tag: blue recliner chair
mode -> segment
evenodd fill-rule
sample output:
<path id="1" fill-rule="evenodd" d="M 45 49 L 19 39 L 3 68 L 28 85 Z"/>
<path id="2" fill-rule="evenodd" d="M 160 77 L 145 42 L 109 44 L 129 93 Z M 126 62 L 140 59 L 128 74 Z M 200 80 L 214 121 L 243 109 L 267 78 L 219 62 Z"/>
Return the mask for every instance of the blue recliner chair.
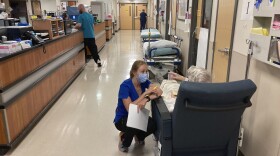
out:
<path id="1" fill-rule="evenodd" d="M 157 124 L 157 130 L 154 135 L 156 139 L 160 142 L 161 146 L 160 152 L 161 156 L 236 156 L 241 117 L 245 109 L 253 104 L 249 101 L 256 90 L 256 86 L 250 79 L 241 81 L 226 83 L 202 83 L 182 82 L 179 90 L 178 95 L 173 113 L 169 113 L 166 106 L 161 98 L 153 101 L 152 106 L 152 116 Z"/>

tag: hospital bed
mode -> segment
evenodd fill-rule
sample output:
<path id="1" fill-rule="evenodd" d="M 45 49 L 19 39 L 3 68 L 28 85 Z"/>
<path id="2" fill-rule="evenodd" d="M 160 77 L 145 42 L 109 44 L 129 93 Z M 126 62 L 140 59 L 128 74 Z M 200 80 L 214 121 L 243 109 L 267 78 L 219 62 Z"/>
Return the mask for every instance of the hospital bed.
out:
<path id="1" fill-rule="evenodd" d="M 143 42 L 147 42 L 149 38 L 151 41 L 156 41 L 161 38 L 162 38 L 161 34 L 160 33 L 157 29 L 151 28 L 147 29 L 145 29 L 141 31 L 141 37 L 143 40 Z"/>
<path id="2" fill-rule="evenodd" d="M 241 81 L 226 83 L 204 83 L 182 82 L 179 89 L 173 112 L 169 112 L 162 98 L 157 99 L 152 101 L 152 117 L 156 123 L 157 129 L 154 135 L 158 143 L 155 149 L 156 156 L 160 155 L 165 156 L 236 156 L 241 118 L 244 110 L 252 105 L 250 99 L 256 90 L 256 86 L 252 80 L 243 80 Z"/>
<path id="3" fill-rule="evenodd" d="M 158 81 L 161 81 L 162 77 L 168 73 L 170 71 L 178 71 L 178 66 L 181 65 L 181 51 L 180 47 L 183 40 L 177 36 L 171 35 L 171 41 L 164 40 L 160 40 L 151 42 L 149 38 L 148 41 L 143 44 L 143 52 L 145 57 L 144 60 L 149 66 L 150 79 L 154 79 L 152 78 L 161 79 Z M 167 42 L 166 44 L 164 43 Z"/>

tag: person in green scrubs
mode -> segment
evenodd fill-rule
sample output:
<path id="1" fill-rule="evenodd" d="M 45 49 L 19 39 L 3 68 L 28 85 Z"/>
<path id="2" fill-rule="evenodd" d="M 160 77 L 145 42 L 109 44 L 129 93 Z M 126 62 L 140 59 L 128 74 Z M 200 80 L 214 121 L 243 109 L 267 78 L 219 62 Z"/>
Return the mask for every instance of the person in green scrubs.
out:
<path id="1" fill-rule="evenodd" d="M 102 67 L 100 58 L 98 54 L 98 51 L 95 39 L 94 30 L 94 19 L 92 15 L 86 12 L 85 7 L 83 4 L 80 4 L 78 7 L 79 12 L 80 14 L 78 20 L 78 24 L 74 27 L 77 29 L 79 29 L 83 30 L 84 39 L 84 43 L 85 47 L 88 47 L 93 58 L 96 63 L 97 63 L 98 67 Z"/>

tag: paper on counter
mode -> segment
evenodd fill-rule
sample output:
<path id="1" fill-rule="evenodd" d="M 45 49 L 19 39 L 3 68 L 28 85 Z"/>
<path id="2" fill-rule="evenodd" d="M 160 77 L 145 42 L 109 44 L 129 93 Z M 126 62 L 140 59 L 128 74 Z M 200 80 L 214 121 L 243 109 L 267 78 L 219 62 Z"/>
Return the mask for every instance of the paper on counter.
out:
<path id="1" fill-rule="evenodd" d="M 134 104 L 130 104 L 129 107 L 129 111 L 127 123 L 127 127 L 129 127 L 141 130 L 147 132 L 147 130 L 149 115 L 150 111 L 144 108 L 144 109 L 138 111 L 138 106 Z"/>

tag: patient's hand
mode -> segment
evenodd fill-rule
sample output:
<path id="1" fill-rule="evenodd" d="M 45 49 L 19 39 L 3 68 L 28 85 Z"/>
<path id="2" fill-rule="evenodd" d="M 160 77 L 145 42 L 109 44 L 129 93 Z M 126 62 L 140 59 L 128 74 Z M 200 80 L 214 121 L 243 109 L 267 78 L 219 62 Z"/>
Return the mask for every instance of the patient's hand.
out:
<path id="1" fill-rule="evenodd" d="M 169 77 L 171 80 L 184 81 L 186 78 L 185 77 L 173 72 L 169 72 L 168 75 L 169 73 Z"/>

